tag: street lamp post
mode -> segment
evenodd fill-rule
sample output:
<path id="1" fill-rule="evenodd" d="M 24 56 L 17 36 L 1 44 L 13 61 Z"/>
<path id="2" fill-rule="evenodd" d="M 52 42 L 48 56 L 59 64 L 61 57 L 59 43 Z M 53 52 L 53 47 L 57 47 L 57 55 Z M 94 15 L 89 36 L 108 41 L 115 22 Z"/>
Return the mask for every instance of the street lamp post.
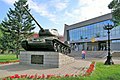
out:
<path id="1" fill-rule="evenodd" d="M 108 35 L 108 54 L 106 62 L 105 60 L 105 65 L 111 65 L 115 63 L 112 61 L 112 57 L 110 51 L 110 30 L 115 26 L 111 25 L 107 24 L 109 25 L 106 25 L 103 27 L 105 31 L 106 29 L 108 32 L 107 31 Z"/>

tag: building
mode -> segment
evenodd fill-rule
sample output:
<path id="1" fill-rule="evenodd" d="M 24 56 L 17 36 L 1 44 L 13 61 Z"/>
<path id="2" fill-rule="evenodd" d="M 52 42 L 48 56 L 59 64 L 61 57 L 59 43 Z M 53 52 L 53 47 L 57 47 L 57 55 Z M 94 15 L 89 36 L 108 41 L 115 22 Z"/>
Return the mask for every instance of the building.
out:
<path id="1" fill-rule="evenodd" d="M 59 35 L 58 37 L 60 41 L 64 43 L 64 39 L 63 35 Z"/>
<path id="2" fill-rule="evenodd" d="M 32 36 L 32 38 L 39 38 L 39 34 L 38 33 L 34 33 Z"/>
<path id="3" fill-rule="evenodd" d="M 103 50 L 107 50 L 107 46 L 108 34 L 106 29 L 105 31 L 103 27 L 105 27 L 103 26 L 110 24 L 108 25 L 113 25 L 115 24 L 111 21 L 112 17 L 112 14 L 110 13 L 108 14 L 107 14 L 94 18 L 81 22 L 70 25 L 65 24 L 64 31 L 64 37 L 65 41 L 69 41 L 73 50 L 77 50 L 78 51 L 82 49 L 84 49 L 92 51 L 96 50 L 94 51 Z M 111 50 L 120 50 L 120 26 L 116 26 L 118 27 L 114 27 L 110 32 L 110 34 L 111 42 L 110 40 L 111 46 Z"/>

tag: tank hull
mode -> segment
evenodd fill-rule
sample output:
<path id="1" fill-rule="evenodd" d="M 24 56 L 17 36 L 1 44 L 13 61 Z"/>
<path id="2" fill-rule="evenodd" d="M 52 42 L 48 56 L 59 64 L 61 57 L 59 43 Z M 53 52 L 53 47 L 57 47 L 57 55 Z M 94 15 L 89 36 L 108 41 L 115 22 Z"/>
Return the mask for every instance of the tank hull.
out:
<path id="1" fill-rule="evenodd" d="M 30 42 L 26 40 L 24 42 L 23 40 L 21 44 L 23 48 L 27 51 L 52 51 L 64 53 L 66 54 L 71 52 L 70 49 L 71 48 L 67 45 L 63 43 L 56 39 L 52 39 L 54 40 L 48 40 L 44 42 L 34 41 L 36 42 Z"/>
<path id="2" fill-rule="evenodd" d="M 29 43 L 28 41 L 24 41 L 21 43 L 23 48 L 27 51 L 54 51 L 53 45 L 51 43 L 47 43 L 35 42 L 31 42 Z"/>

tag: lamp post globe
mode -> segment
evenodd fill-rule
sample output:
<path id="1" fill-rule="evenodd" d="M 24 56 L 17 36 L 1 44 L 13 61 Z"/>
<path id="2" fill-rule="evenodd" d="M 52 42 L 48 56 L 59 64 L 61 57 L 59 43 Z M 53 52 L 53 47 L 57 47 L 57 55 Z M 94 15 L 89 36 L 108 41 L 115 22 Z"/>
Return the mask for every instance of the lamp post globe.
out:
<path id="1" fill-rule="evenodd" d="M 110 30 L 115 26 L 111 25 L 108 24 L 103 27 L 105 31 L 106 30 L 107 30 L 108 36 L 108 51 L 107 60 L 105 61 L 105 65 L 111 65 L 115 63 L 112 61 L 112 57 L 110 51 Z"/>

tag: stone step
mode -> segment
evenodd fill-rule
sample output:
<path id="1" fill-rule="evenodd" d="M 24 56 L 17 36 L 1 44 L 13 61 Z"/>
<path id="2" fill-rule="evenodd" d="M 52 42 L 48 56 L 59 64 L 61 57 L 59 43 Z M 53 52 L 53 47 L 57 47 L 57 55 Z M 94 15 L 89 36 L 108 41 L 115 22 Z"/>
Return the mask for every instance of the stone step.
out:
<path id="1" fill-rule="evenodd" d="M 85 51 L 87 52 L 86 57 L 89 58 L 105 58 L 107 55 L 107 51 Z M 74 51 L 73 50 L 71 54 L 69 54 L 69 56 L 74 57 L 81 57 L 82 56 L 80 51 L 78 52 Z"/>

